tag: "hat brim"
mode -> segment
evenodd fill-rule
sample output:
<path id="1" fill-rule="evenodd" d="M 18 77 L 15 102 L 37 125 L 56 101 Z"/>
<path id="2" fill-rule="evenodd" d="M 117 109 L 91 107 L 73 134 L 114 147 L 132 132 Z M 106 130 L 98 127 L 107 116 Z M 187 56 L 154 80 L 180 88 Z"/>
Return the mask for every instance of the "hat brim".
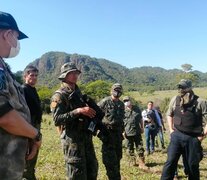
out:
<path id="1" fill-rule="evenodd" d="M 61 74 L 58 78 L 60 80 L 66 79 L 64 78 L 66 77 L 68 73 L 77 71 L 77 72 L 81 73 L 81 71 L 76 69 L 72 70 L 74 69 L 67 71 L 66 72 Z"/>
<path id="2" fill-rule="evenodd" d="M 22 32 L 20 31 L 17 32 L 19 33 L 18 40 L 21 40 L 27 38 L 29 37 Z"/>

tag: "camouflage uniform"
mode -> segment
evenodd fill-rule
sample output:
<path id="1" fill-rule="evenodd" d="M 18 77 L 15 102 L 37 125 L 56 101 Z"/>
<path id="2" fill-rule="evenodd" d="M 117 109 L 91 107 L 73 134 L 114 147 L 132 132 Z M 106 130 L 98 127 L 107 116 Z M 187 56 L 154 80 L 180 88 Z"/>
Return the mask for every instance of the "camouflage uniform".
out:
<path id="1" fill-rule="evenodd" d="M 142 138 L 141 133 L 140 123 L 142 123 L 142 119 L 140 110 L 138 108 L 132 107 L 132 109 L 125 109 L 124 128 L 125 135 L 127 139 L 127 144 L 128 152 L 130 156 L 134 156 L 134 145 L 135 143 L 136 150 L 139 157 L 144 157 L 144 151 Z"/>
<path id="2" fill-rule="evenodd" d="M 0 164 L 0 180 L 21 180 L 23 172 L 25 163 L 25 155 L 26 155 L 28 139 L 27 138 L 13 135 L 0 128 Z M 25 119 L 29 121 L 30 119 L 30 113 L 26 102 L 24 96 L 23 91 L 19 83 L 17 83 L 8 67 L 0 57 L 0 107 L 1 111 L 0 112 L 0 116 L 2 116 L 8 112 L 12 109 L 14 109 Z"/>
<path id="3" fill-rule="evenodd" d="M 122 134 L 123 130 L 124 107 L 124 106 L 123 102 L 119 100 L 117 101 L 113 101 L 111 97 L 112 96 L 109 96 L 100 101 L 98 105 L 99 105 L 101 109 L 105 112 L 105 115 L 102 121 L 106 126 L 108 130 L 109 134 L 110 135 L 104 138 L 106 139 L 101 142 L 103 142 L 102 147 L 102 159 L 106 169 L 109 180 L 119 180 L 121 179 L 120 170 L 120 161 L 122 157 L 122 142 L 123 138 Z"/>
<path id="4" fill-rule="evenodd" d="M 65 134 L 66 132 L 64 143 L 64 153 L 67 171 L 68 179 L 73 180 L 97 180 L 98 163 L 96 158 L 93 144 L 92 139 L 92 135 L 87 131 L 88 125 L 88 119 L 77 114 L 75 109 L 81 107 L 85 106 L 85 105 L 82 99 L 82 95 L 78 87 L 76 85 L 75 91 L 71 90 L 69 86 L 65 83 L 63 83 L 61 88 L 53 95 L 52 100 L 51 107 L 53 114 L 55 125 L 59 126 L 63 125 L 65 128 Z M 71 94 L 75 93 L 77 98 L 73 98 Z"/>

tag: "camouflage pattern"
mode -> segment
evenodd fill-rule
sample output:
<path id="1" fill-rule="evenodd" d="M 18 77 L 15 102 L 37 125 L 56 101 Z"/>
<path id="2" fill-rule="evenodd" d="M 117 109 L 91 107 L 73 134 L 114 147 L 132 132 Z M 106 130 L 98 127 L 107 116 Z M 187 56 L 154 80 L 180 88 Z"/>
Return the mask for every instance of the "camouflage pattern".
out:
<path id="1" fill-rule="evenodd" d="M 139 157 L 144 157 L 144 151 L 142 138 L 141 133 L 141 127 L 142 119 L 141 112 L 139 109 L 139 108 L 132 107 L 132 109 L 125 109 L 124 126 L 124 131 L 127 141 L 126 140 L 127 147 L 127 151 L 130 156 L 134 156 L 135 155 L 134 150 L 134 144 L 136 148 L 136 152 Z"/>
<path id="2" fill-rule="evenodd" d="M 36 180 L 35 171 L 35 167 L 37 162 L 39 151 L 40 150 L 38 150 L 35 156 L 30 160 L 26 160 L 26 162 L 25 167 L 23 175 L 24 180 Z M 37 124 L 33 126 L 40 131 L 41 127 L 41 125 L 40 124 Z"/>
<path id="3" fill-rule="evenodd" d="M 122 157 L 122 142 L 123 138 L 122 134 L 123 130 L 124 107 L 124 103 L 123 102 L 119 100 L 117 101 L 113 101 L 111 97 L 107 97 L 100 101 L 99 104 L 100 108 L 105 112 L 105 115 L 102 121 L 106 126 L 108 130 L 109 134 L 109 136 L 107 136 L 103 142 L 102 147 L 102 159 L 106 169 L 109 180 L 119 180 L 121 179 L 120 170 L 120 161 Z"/>
<path id="4" fill-rule="evenodd" d="M 77 115 L 76 108 L 85 106 L 82 100 L 82 95 L 80 91 L 76 85 L 75 93 L 77 93 L 80 99 L 75 99 L 70 96 L 73 92 L 67 84 L 63 83 L 62 87 L 54 94 L 51 100 L 51 109 L 53 113 L 53 118 L 56 126 L 61 126 L 62 124 L 65 128 L 65 134 L 62 138 L 63 147 L 64 153 L 67 172 L 67 178 L 71 180 L 97 180 L 98 164 L 96 157 L 92 140 L 92 136 L 87 129 L 88 127 L 88 123 L 87 118 Z"/>
<path id="5" fill-rule="evenodd" d="M 0 145 L 0 179 L 3 180 L 19 180 L 23 177 L 22 176 L 24 170 L 25 160 L 25 155 L 26 155 L 28 139 L 23 137 L 11 135 L 1 128 L 0 129 L 0 140 L 1 138 Z M 7 103 L 21 115 L 25 120 L 30 121 L 30 113 L 26 102 L 24 96 L 23 91 L 20 84 L 15 81 L 13 76 L 7 66 L 1 58 L 0 59 L 0 107 L 1 111 L 5 105 Z M 1 112 L 1 115 L 5 113 Z"/>

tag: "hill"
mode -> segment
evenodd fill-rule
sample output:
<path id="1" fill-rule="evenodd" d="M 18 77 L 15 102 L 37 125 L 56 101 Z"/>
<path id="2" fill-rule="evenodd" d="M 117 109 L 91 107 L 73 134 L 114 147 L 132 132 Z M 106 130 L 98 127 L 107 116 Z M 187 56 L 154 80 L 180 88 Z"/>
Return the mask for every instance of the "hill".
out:
<path id="1" fill-rule="evenodd" d="M 62 52 L 48 52 L 43 55 L 31 63 L 32 64 L 38 67 L 40 76 L 39 77 L 39 85 L 46 85 L 52 87 L 60 83 L 58 77 L 60 74 L 60 69 L 63 64 L 67 62 L 71 62 L 75 63 L 78 68 L 82 71 L 80 78 L 81 83 L 86 83 L 97 80 L 103 80 L 111 82 L 119 82 L 121 83 L 130 90 L 139 90 L 139 88 L 148 86 L 158 90 L 172 89 L 176 86 L 177 81 L 175 77 L 179 74 L 183 73 L 183 71 L 178 69 L 167 70 L 159 67 L 153 67 L 149 66 L 141 67 L 137 67 L 130 69 L 117 63 L 104 59 L 96 58 L 85 55 L 73 54 L 69 54 Z M 200 78 L 197 86 L 207 86 L 207 73 L 203 73 L 199 71 L 192 71 Z"/>

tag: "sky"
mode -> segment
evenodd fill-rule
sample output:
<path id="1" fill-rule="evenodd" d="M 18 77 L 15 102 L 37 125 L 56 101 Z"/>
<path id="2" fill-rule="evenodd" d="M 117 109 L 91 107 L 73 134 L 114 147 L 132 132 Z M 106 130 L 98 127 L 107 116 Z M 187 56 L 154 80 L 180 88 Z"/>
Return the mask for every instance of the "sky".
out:
<path id="1" fill-rule="evenodd" d="M 17 22 L 20 30 L 30 37 L 20 41 L 21 47 L 20 53 L 17 57 L 6 60 L 11 67 L 13 72 L 24 69 L 29 63 L 40 57 L 45 53 L 51 51 L 59 51 L 71 54 L 75 53 L 89 56 L 97 58 L 103 58 L 120 64 L 129 68 L 145 66 L 160 67 L 167 69 L 182 69 L 181 64 L 191 64 L 193 70 L 198 70 L 202 72 L 207 72 L 207 0 L 116 0 L 18 0 L 0 0 L 0 11 L 8 12 L 13 15 Z"/>

